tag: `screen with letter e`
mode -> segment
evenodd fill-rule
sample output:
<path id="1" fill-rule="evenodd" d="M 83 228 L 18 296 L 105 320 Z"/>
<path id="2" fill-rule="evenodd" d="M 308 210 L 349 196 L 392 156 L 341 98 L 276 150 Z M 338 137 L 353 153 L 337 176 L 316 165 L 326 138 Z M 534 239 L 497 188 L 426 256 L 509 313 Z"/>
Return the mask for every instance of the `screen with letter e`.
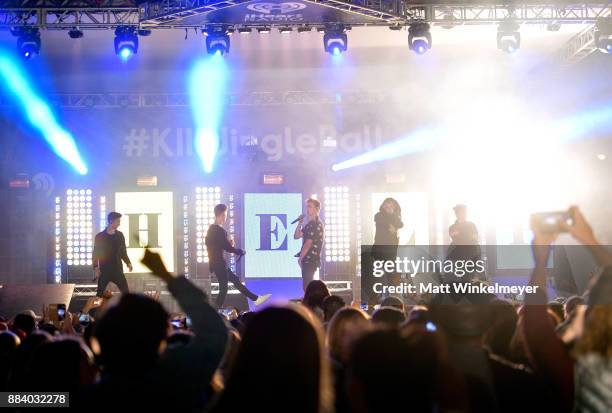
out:
<path id="1" fill-rule="evenodd" d="M 298 223 L 292 224 L 290 223 L 302 213 L 302 194 L 296 193 L 277 194 L 273 193 L 245 193 L 244 198 L 244 235 L 246 254 L 244 258 L 245 264 L 245 277 L 250 278 L 292 278 L 301 276 L 300 268 L 294 255 L 300 251 L 302 243 L 301 239 L 294 240 L 293 235 Z"/>

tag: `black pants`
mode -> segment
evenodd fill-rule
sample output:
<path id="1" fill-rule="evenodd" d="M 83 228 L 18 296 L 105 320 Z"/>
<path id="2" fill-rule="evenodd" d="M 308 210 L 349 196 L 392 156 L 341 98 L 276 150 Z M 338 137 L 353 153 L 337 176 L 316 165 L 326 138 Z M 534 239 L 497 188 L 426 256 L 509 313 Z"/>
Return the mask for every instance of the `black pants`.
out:
<path id="1" fill-rule="evenodd" d="M 319 264 L 315 262 L 309 262 L 307 263 L 302 263 L 301 270 L 302 271 L 303 289 L 305 292 L 309 283 L 314 280 L 314 275 L 316 271 L 319 266 Z"/>
<path id="2" fill-rule="evenodd" d="M 129 293 L 129 289 L 124 273 L 121 271 L 101 271 L 101 275 L 98 279 L 97 294 L 96 292 L 97 297 L 102 297 L 105 290 L 109 282 L 113 282 L 117 286 L 121 293 Z"/>
<path id="3" fill-rule="evenodd" d="M 258 296 L 249 290 L 246 286 L 242 284 L 237 276 L 230 269 L 223 266 L 216 267 L 213 267 L 212 270 L 216 276 L 219 282 L 219 293 L 216 300 L 216 304 L 217 308 L 222 308 L 228 289 L 228 282 L 231 282 L 240 293 L 244 295 L 252 301 L 257 300 Z"/>

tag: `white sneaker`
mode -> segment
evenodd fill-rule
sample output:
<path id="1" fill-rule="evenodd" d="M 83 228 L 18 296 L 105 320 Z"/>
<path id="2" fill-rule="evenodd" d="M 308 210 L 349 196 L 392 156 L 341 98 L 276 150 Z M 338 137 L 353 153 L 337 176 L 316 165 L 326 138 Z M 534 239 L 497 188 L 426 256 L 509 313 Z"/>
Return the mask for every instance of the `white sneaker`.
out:
<path id="1" fill-rule="evenodd" d="M 261 305 L 262 304 L 268 300 L 271 296 L 271 294 L 263 294 L 265 295 L 261 295 L 254 301 L 254 305 L 257 306 Z"/>

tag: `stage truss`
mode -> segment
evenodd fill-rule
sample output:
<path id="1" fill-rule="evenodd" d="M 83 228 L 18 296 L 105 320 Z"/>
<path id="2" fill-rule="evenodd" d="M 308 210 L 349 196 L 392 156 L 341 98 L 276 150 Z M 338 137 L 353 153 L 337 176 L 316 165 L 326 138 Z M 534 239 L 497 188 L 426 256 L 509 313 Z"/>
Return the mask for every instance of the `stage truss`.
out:
<path id="1" fill-rule="evenodd" d="M 28 26 L 49 30 L 64 30 L 76 27 L 82 30 L 91 29 L 111 29 L 124 25 L 131 25 L 146 29 L 200 28 L 201 24 L 183 22 L 186 18 L 240 5 L 253 0 L 154 0 L 142 3 L 138 7 L 134 2 L 124 0 L 90 1 L 55 1 L 47 0 L 9 2 L 0 9 L 0 29 Z M 363 16 L 376 21 L 365 23 L 353 23 L 352 26 L 404 26 L 416 21 L 426 21 L 433 25 L 452 26 L 471 24 L 495 24 L 511 17 L 520 24 L 525 23 L 543 24 L 554 23 L 562 24 L 593 23 L 598 19 L 612 17 L 612 3 L 581 3 L 562 5 L 552 3 L 504 5 L 463 3 L 441 4 L 415 4 L 405 1 L 362 0 L 353 2 L 341 0 L 303 0 L 307 3 L 322 5 L 328 8 Z M 318 22 L 284 22 L 283 26 L 302 26 Z M 244 24 L 240 22 L 228 22 L 229 25 L 238 25 L 242 27 L 258 27 L 264 24 Z"/>
<path id="2" fill-rule="evenodd" d="M 207 23 L 206 17 L 209 13 L 224 9 L 229 9 L 253 2 L 253 0 L 153 0 L 136 3 L 132 0 L 7 0 L 0 9 L 0 30 L 7 30 L 19 27 L 34 27 L 46 30 L 68 30 L 76 28 L 80 30 L 107 30 L 122 26 L 133 26 L 145 30 L 168 29 L 200 29 Z M 555 4 L 551 2 L 505 5 L 469 3 L 428 3 L 414 4 L 405 0 L 300 0 L 307 4 L 322 6 L 358 18 L 349 26 L 384 26 L 401 29 L 415 22 L 427 22 L 432 25 L 448 28 L 464 25 L 477 25 L 496 24 L 511 18 L 519 24 L 594 24 L 597 20 L 612 18 L 612 3 L 591 3 Z M 562 49 L 559 56 L 562 63 L 575 63 L 595 51 L 593 29 L 589 27 L 570 40 Z M 321 27 L 332 22 L 318 19 L 312 21 L 286 22 L 275 24 L 254 22 L 246 24 L 238 19 L 231 19 L 222 23 L 230 28 L 248 27 L 255 28 L 263 26 Z"/>

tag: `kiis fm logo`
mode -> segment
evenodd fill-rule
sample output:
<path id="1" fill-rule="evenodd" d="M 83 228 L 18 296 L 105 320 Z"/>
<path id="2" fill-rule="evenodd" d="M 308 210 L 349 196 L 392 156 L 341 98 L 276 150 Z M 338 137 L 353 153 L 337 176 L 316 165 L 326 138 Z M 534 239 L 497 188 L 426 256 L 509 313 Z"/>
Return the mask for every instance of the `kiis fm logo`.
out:
<path id="1" fill-rule="evenodd" d="M 294 21 L 300 21 L 304 20 L 303 14 L 295 12 L 305 9 L 307 5 L 297 2 L 285 2 L 279 3 L 261 2 L 247 5 L 247 9 L 254 12 L 253 14 L 247 13 L 244 17 L 244 22 L 255 22 L 274 23 Z"/>

